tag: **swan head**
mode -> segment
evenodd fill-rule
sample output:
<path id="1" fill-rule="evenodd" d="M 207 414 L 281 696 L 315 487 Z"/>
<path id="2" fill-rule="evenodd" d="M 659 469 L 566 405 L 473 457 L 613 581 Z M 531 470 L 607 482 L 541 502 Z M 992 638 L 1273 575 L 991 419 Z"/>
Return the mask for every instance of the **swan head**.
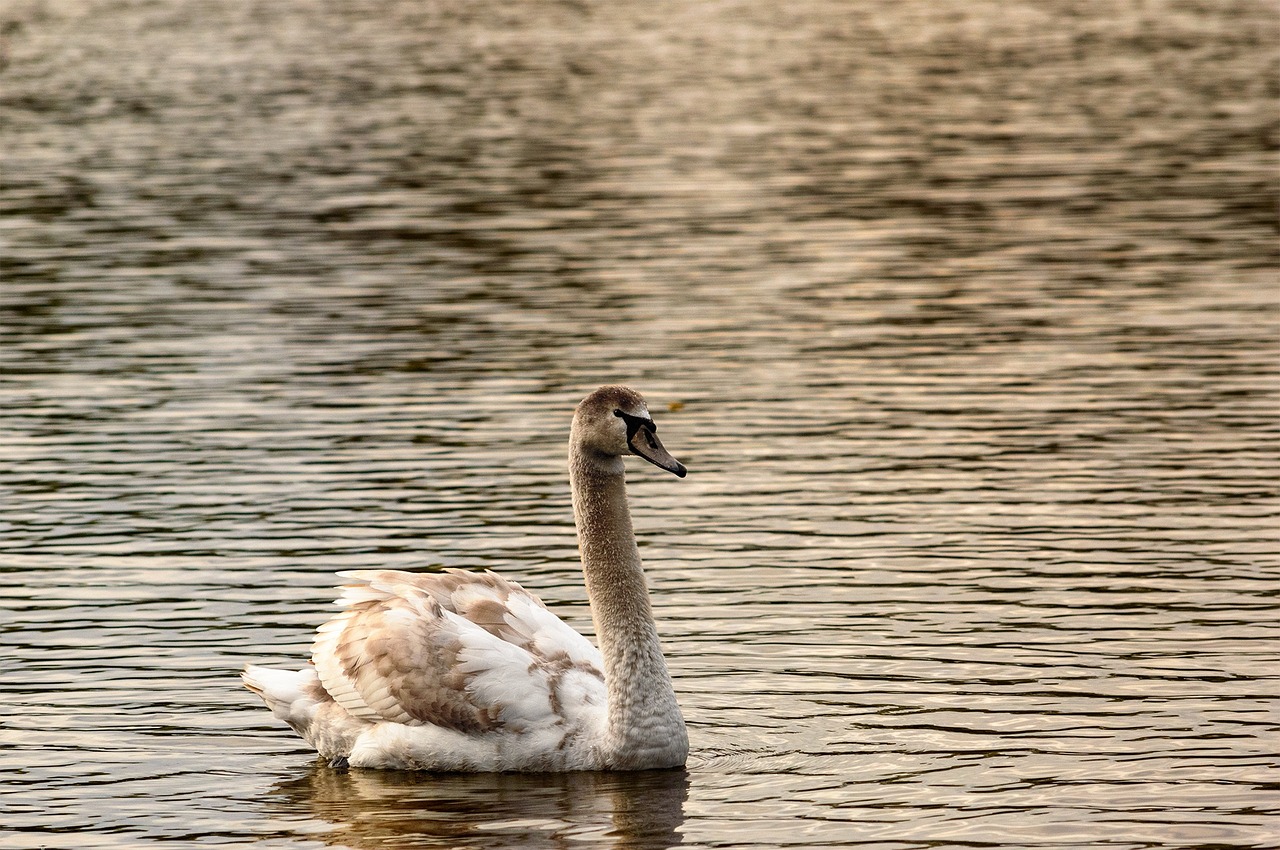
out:
<path id="1" fill-rule="evenodd" d="M 593 392 L 579 403 L 573 421 L 571 441 L 581 450 L 602 458 L 611 459 L 630 454 L 638 456 L 663 469 L 683 478 L 687 468 L 668 453 L 656 435 L 656 426 L 641 394 L 624 386 L 604 386 Z"/>

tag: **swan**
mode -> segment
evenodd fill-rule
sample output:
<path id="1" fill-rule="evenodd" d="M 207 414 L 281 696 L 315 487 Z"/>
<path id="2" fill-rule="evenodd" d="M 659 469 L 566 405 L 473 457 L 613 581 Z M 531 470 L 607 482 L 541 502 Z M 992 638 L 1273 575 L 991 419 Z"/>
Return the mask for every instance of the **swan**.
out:
<path id="1" fill-rule="evenodd" d="M 600 649 L 549 611 L 538 597 L 494 573 L 453 570 L 430 574 L 375 569 L 337 573 L 347 581 L 337 602 L 344 609 L 318 629 L 309 666 L 297 671 L 246 665 L 243 684 L 334 766 L 461 772 L 623 770 L 682 767 L 689 751 L 687 733 L 659 642 L 626 497 L 622 455 L 635 455 L 683 479 L 687 471 L 663 446 L 642 395 L 624 386 L 603 386 L 578 404 L 570 432 L 569 473 L 582 568 Z"/>

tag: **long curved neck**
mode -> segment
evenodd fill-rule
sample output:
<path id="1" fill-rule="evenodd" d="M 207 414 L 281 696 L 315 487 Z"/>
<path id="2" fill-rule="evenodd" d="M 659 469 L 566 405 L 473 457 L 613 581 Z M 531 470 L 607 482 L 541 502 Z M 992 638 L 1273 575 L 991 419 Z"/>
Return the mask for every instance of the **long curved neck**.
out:
<path id="1" fill-rule="evenodd" d="M 570 475 L 581 559 L 599 646 L 604 659 L 609 705 L 609 738 L 620 751 L 676 760 L 667 750 L 677 751 L 682 764 L 688 742 L 656 631 L 627 501 L 621 457 L 594 456 L 574 445 L 570 451 Z"/>

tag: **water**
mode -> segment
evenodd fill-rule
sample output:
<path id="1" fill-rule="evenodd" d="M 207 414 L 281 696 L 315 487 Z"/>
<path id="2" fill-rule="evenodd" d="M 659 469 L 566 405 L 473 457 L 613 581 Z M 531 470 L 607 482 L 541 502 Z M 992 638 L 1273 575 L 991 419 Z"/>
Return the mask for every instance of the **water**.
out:
<path id="1" fill-rule="evenodd" d="M 0 22 L 0 211 L 0 665 L 0 848 L 115 848 L 257 843 L 269 847 L 1263 847 L 1280 836 L 1280 558 L 1275 8 L 1266 2 L 1086 2 L 498 3 L 8 0 Z M 493 568 L 526 584 L 577 627 L 590 628 L 575 552 L 563 454 L 572 404 L 597 384 L 622 380 L 645 391 L 686 481 L 633 463 L 630 486 L 657 614 L 694 747 L 688 771 L 635 776 L 441 777 L 328 770 L 237 684 L 242 664 L 297 662 L 329 609 L 335 570 L 368 566 Z"/>

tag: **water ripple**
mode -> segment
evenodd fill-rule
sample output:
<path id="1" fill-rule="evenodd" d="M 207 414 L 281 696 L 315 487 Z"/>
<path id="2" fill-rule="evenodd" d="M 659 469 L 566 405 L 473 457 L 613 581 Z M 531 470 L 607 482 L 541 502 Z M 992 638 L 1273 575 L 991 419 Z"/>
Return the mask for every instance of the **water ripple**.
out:
<path id="1" fill-rule="evenodd" d="M 291 847 L 565 847 L 1272 846 L 1277 808 L 1280 466 L 1277 452 L 1275 17 L 1265 3 L 1155 2 L 1132 8 L 1061 2 L 618 4 L 227 3 L 15 2 L 0 13 L 0 110 L 6 165 L 0 196 L 0 617 L 4 847 L 102 848 L 220 843 Z M 592 385 L 621 380 L 644 388 L 690 478 L 677 484 L 635 471 L 630 487 L 657 614 L 694 746 L 689 771 L 647 776 L 431 777 L 336 772 L 319 765 L 235 681 L 243 662 L 300 660 L 332 597 L 336 569 L 489 567 L 517 577 L 588 634 L 563 458 L 568 412 Z"/>

